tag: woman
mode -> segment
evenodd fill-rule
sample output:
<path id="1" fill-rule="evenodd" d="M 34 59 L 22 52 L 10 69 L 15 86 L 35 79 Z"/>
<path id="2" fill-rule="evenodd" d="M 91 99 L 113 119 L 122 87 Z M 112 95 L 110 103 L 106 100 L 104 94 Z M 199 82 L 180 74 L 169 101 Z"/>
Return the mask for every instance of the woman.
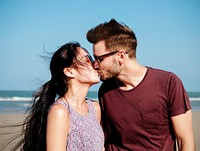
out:
<path id="1" fill-rule="evenodd" d="M 93 150 L 98 151 L 103 150 L 104 137 L 103 132 L 99 123 L 100 121 L 100 109 L 99 104 L 86 98 L 87 93 L 91 85 L 98 83 L 99 81 L 98 73 L 94 70 L 92 65 L 93 61 L 87 50 L 83 48 L 77 42 L 72 42 L 64 45 L 56 51 L 52 57 L 50 64 L 51 80 L 44 84 L 35 95 L 33 103 L 30 109 L 30 112 L 24 123 L 24 136 L 22 142 L 22 150 L 28 151 L 35 150 L 33 151 L 42 150 L 53 151 L 80 150 Z"/>

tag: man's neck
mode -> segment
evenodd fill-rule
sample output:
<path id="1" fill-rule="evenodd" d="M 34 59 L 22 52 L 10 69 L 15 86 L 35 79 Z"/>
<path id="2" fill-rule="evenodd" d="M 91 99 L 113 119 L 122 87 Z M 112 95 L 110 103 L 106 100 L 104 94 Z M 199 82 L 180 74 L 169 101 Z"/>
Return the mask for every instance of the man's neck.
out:
<path id="1" fill-rule="evenodd" d="M 136 63 L 137 64 L 132 65 L 127 68 L 126 68 L 122 71 L 123 72 L 119 74 L 117 78 L 118 79 L 117 82 L 120 88 L 120 89 L 125 90 L 129 90 L 134 88 L 143 80 L 145 76 L 147 71 L 147 67 L 143 66 L 140 65 Z"/>

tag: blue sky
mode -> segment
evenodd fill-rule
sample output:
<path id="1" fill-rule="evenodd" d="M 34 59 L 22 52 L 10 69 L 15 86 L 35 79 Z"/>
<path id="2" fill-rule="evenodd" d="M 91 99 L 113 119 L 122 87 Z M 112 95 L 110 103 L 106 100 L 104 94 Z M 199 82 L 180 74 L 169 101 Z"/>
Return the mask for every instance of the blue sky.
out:
<path id="1" fill-rule="evenodd" d="M 138 39 L 137 58 L 140 64 L 171 71 L 178 75 L 181 79 L 187 91 L 200 91 L 200 0 L 168 0 L 164 1 L 156 0 L 151 1 L 147 0 L 142 1 L 130 0 L 126 0 L 122 1 L 118 0 L 95 0 L 79 1 L 75 0 L 71 1 L 67 0 L 50 1 L 44 0 L 41 1 L 37 0 L 33 1 L 21 0 L 1 0 L 0 5 L 0 90 L 35 90 L 42 84 L 50 79 L 49 67 L 48 62 L 42 59 L 39 55 L 46 55 L 45 51 L 52 52 L 58 49 L 58 47 L 70 41 L 78 41 L 82 46 L 86 48 L 92 53 L 92 45 L 86 40 L 85 36 L 87 31 L 98 24 L 114 18 L 118 21 L 124 23 L 134 30 Z M 92 86 L 91 90 L 97 90 L 100 84 Z"/>

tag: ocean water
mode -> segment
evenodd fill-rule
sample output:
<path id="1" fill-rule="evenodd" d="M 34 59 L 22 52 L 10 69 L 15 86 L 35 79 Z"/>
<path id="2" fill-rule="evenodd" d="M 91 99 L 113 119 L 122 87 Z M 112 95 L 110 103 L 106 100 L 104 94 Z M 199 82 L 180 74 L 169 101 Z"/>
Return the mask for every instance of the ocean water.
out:
<path id="1" fill-rule="evenodd" d="M 34 91 L 5 91 L 0 90 L 0 114 L 17 113 L 25 113 L 29 106 L 30 106 L 32 98 L 33 92 Z M 95 91 L 89 91 L 87 95 L 87 97 L 93 100 L 98 100 L 97 96 L 97 92 Z"/>
<path id="2" fill-rule="evenodd" d="M 32 97 L 33 91 L 0 91 L 0 114 L 17 113 L 25 113 L 28 107 L 30 106 Z M 189 97 L 191 102 L 192 108 L 192 110 L 196 110 L 200 111 L 200 92 L 188 92 Z M 97 91 L 89 91 L 87 95 L 87 97 L 93 100 L 98 100 L 98 96 Z"/>

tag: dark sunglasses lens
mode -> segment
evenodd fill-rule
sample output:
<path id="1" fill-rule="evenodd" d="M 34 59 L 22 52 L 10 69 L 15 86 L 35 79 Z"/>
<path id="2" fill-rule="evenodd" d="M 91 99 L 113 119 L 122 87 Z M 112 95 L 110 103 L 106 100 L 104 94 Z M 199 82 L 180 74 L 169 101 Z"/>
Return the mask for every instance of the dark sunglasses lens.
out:
<path id="1" fill-rule="evenodd" d="M 94 62 L 95 60 L 99 63 L 100 63 L 99 60 L 100 59 L 96 56 L 94 56 L 94 60 L 95 58 Z"/>

